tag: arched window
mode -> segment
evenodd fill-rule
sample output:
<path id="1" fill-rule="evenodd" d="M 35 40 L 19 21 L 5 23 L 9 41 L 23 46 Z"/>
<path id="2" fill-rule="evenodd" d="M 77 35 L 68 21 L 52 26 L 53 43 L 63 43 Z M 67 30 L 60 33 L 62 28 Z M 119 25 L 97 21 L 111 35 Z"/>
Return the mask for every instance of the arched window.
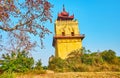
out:
<path id="1" fill-rule="evenodd" d="M 71 32 L 71 36 L 74 36 L 74 32 Z"/>
<path id="2" fill-rule="evenodd" d="M 62 36 L 65 36 L 65 32 L 62 32 Z"/>

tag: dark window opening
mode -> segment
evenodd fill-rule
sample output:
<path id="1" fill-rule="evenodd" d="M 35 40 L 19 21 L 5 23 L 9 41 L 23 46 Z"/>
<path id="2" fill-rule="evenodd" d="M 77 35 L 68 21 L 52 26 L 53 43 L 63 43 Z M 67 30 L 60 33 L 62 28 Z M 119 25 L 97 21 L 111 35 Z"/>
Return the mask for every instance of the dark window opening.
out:
<path id="1" fill-rule="evenodd" d="M 62 36 L 65 36 L 65 32 L 62 32 Z"/>
<path id="2" fill-rule="evenodd" d="M 74 32 L 71 32 L 71 35 L 74 36 Z"/>

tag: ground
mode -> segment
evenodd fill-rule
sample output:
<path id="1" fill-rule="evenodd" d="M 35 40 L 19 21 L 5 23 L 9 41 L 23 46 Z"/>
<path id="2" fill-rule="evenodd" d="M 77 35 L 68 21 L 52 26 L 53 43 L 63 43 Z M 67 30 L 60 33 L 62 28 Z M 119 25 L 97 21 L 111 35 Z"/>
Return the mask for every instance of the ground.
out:
<path id="1" fill-rule="evenodd" d="M 32 75 L 30 74 L 18 76 L 17 78 L 120 78 L 120 72 L 67 72 L 65 73 L 52 73 L 42 74 Z"/>

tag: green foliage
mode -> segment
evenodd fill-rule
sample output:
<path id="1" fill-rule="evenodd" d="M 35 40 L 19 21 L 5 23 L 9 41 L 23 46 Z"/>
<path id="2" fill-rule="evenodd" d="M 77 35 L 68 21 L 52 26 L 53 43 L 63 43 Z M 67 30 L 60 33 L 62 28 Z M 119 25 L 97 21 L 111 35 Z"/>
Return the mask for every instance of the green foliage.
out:
<path id="1" fill-rule="evenodd" d="M 104 61 L 105 61 L 109 63 L 113 63 L 115 61 L 113 61 L 116 57 L 116 55 L 114 51 L 110 50 L 106 51 L 108 50 L 106 50 L 102 52 L 101 55 Z"/>
<path id="2" fill-rule="evenodd" d="M 72 52 L 68 55 L 68 56 L 66 60 L 68 61 L 66 62 L 72 63 L 70 62 L 78 63 L 76 62 L 80 63 L 81 61 L 80 57 L 84 54 L 83 53 L 81 50 L 76 50 Z"/>
<path id="3" fill-rule="evenodd" d="M 35 66 L 35 69 L 42 70 L 43 69 L 42 66 L 41 60 L 38 60 L 38 61 Z"/>
<path id="4" fill-rule="evenodd" d="M 4 73 L 0 75 L 0 78 L 16 78 L 16 77 L 15 73 L 8 72 L 4 72 Z"/>
<path id="5" fill-rule="evenodd" d="M 33 66 L 34 62 L 33 58 L 28 56 L 29 53 L 24 51 L 20 52 L 19 49 L 17 52 L 13 52 L 9 54 L 7 53 L 8 54 L 3 54 L 2 56 L 4 60 L 1 68 L 2 68 L 3 71 L 17 72 L 24 72 L 31 69 Z"/>
<path id="6" fill-rule="evenodd" d="M 48 68 L 48 66 L 43 66 L 43 70 L 47 70 Z"/>
<path id="7" fill-rule="evenodd" d="M 49 61 L 49 64 L 48 69 L 60 72 L 64 72 L 64 68 L 66 68 L 66 64 L 65 60 L 60 59 L 62 58 L 57 57 L 53 57 L 51 61 Z"/>
<path id="8" fill-rule="evenodd" d="M 67 56 L 69 57 L 64 60 L 67 62 L 67 67 L 68 71 L 79 71 L 79 69 L 78 69 L 81 63 L 81 59 L 80 58 L 82 55 L 83 54 L 81 50 L 76 50 L 72 52 Z"/>
<path id="9" fill-rule="evenodd" d="M 102 52 L 91 52 L 90 50 L 86 50 L 84 47 L 82 50 L 76 50 L 72 52 L 68 55 L 68 58 L 64 59 L 64 60 L 60 58 L 54 57 L 53 58 L 49 63 L 49 64 L 48 68 L 55 71 L 59 72 L 64 71 L 68 71 L 81 72 L 92 71 L 90 72 L 97 71 L 97 72 L 104 71 L 118 71 L 116 72 L 120 71 L 120 67 L 119 69 L 120 63 L 120 57 L 116 56 L 115 52 L 111 50 L 106 50 Z"/>

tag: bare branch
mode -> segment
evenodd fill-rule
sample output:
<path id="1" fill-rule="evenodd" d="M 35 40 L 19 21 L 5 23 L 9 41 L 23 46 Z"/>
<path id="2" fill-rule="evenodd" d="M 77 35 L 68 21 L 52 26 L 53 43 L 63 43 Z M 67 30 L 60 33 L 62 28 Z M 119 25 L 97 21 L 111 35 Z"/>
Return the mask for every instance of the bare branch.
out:
<path id="1" fill-rule="evenodd" d="M 46 34 L 52 33 L 45 26 L 40 23 L 45 22 L 49 20 L 51 22 L 52 15 L 51 14 L 51 9 L 53 6 L 46 0 L 25 0 L 21 2 L 20 0 L 16 1 L 18 0 L 0 0 L 0 31 L 4 31 L 6 32 L 8 37 L 9 37 L 9 44 L 11 44 L 6 46 L 8 46 L 7 48 L 11 50 L 15 50 L 19 49 L 24 50 L 30 50 L 36 46 L 37 44 L 35 40 L 31 41 L 32 37 L 29 35 L 32 34 L 37 37 L 39 37 L 40 43 L 41 41 L 41 46 L 43 46 L 43 42 L 42 39 L 44 39 Z M 0 33 L 1 35 L 5 35 L 1 33 Z M 5 46 L 7 45 L 4 45 L 5 49 L 6 48 Z"/>

